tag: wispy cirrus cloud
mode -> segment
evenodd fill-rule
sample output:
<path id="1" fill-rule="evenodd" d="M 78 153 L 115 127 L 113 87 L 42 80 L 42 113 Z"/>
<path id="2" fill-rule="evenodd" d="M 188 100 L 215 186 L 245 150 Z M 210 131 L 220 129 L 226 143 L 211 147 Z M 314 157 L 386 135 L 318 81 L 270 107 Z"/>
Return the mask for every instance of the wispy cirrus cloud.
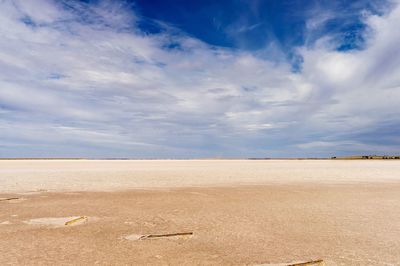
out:
<path id="1" fill-rule="evenodd" d="M 370 30 L 365 34 L 366 44 L 364 50 L 338 51 L 324 37 L 316 40 L 315 45 L 298 47 L 298 53 L 303 59 L 301 70 L 293 73 L 291 64 L 286 61 L 269 60 L 249 51 L 211 46 L 168 25 L 156 34 L 145 34 L 138 25 L 142 17 L 123 4 L 107 1 L 91 4 L 77 2 L 29 1 L 17 1 L 3 0 L 0 6 L 0 156 L 79 156 L 102 157 L 175 157 L 181 158 L 213 156 L 253 157 L 258 156 L 320 156 L 345 153 L 391 153 L 400 146 L 399 139 L 386 137 L 386 141 L 378 145 L 366 137 L 372 128 L 375 132 L 400 125 L 398 106 L 400 102 L 400 56 L 395 50 L 400 44 L 400 37 L 396 29 L 400 22 L 400 8 L 394 5 L 391 11 L 380 15 L 369 15 L 364 18 Z M 265 49 L 272 54 L 280 51 Z"/>

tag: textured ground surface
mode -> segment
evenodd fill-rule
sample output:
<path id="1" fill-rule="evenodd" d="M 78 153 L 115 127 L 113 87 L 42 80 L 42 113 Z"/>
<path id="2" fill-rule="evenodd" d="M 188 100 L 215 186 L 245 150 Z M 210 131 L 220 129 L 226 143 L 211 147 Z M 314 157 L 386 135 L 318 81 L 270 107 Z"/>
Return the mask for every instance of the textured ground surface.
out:
<path id="1" fill-rule="evenodd" d="M 184 264 L 191 265 L 202 264 L 227 265 L 271 263 L 322 258 L 330 265 L 397 265 L 400 260 L 400 184 L 382 184 L 378 185 L 305 185 L 299 186 L 283 185 L 218 188 L 200 188 L 147 191 L 62 193 L 16 194 L 5 194 L 0 197 L 24 197 L 23 202 L 0 201 L 0 222 L 9 222 L 0 226 L 0 264 L 92 264 L 98 262 L 102 264 Z M 24 222 L 36 218 L 82 216 L 89 216 L 87 223 L 65 227 L 28 224 Z M 154 234 L 184 232 L 194 232 L 191 238 L 171 238 L 137 241 L 127 241 L 124 237 L 133 234 Z"/>
<path id="2" fill-rule="evenodd" d="M 123 187 L 111 186 L 113 191 L 87 191 L 101 187 L 97 184 L 86 188 L 84 192 L 71 192 L 70 181 L 66 182 L 64 191 L 53 191 L 25 192 L 39 189 L 54 188 L 52 181 L 62 190 L 62 183 L 57 179 L 80 172 L 79 179 L 85 179 L 85 174 L 104 173 L 92 166 L 85 169 L 75 167 L 69 172 L 64 169 L 68 166 L 56 161 L 62 167 L 58 170 L 45 168 L 32 161 L 29 170 L 22 168 L 13 170 L 15 179 L 22 180 L 30 175 L 41 178 L 53 170 L 53 176 L 39 187 L 22 184 L 24 193 L 10 192 L 0 192 L 0 265 L 14 264 L 27 265 L 81 264 L 134 265 L 250 265 L 319 259 L 324 259 L 328 265 L 399 265 L 400 257 L 400 182 L 396 181 L 394 173 L 400 175 L 398 163 L 392 161 L 387 164 L 370 162 L 364 165 L 360 161 L 349 162 L 347 166 L 312 163 L 328 179 L 316 179 L 314 172 L 307 180 L 307 166 L 296 165 L 281 169 L 267 170 L 268 175 L 274 170 L 278 175 L 289 174 L 293 177 L 279 182 L 264 173 L 264 180 L 258 185 L 244 185 L 233 182 L 212 187 L 200 182 L 202 187 L 183 188 L 177 181 L 177 188 L 139 189 L 122 191 Z M 157 173 L 157 168 L 148 168 L 148 173 L 156 180 L 175 173 L 178 180 L 189 180 L 186 175 L 211 180 L 206 168 L 183 165 Z M 210 166 L 209 174 L 221 173 L 220 179 L 229 180 L 223 173 L 232 175 L 234 180 L 252 168 L 247 165 L 241 167 L 233 163 L 229 169 L 218 169 L 217 165 Z M 140 240 L 127 241 L 126 236 L 173 233 L 194 232 L 193 236 Z M 107 188 L 107 180 L 121 179 L 120 172 L 105 169 L 108 175 L 101 185 Z M 84 215 L 88 219 L 71 226 L 63 225 L 64 221 Z M 141 175 L 133 169 L 126 166 L 130 170 L 122 169 L 129 181 L 129 172 L 137 180 Z M 263 165 L 254 166 L 253 173 L 244 178 L 258 174 L 263 175 Z M 11 167 L 0 168 L 0 174 L 11 175 Z M 368 178 L 358 179 L 362 170 Z M 26 180 L 30 184 L 40 184 L 34 180 Z M 344 174 L 334 179 L 334 174 L 340 172 Z M 221 167 L 226 168 L 228 163 L 223 161 Z M 378 176 L 371 178 L 369 170 Z M 346 175 L 350 181 L 346 182 Z"/>

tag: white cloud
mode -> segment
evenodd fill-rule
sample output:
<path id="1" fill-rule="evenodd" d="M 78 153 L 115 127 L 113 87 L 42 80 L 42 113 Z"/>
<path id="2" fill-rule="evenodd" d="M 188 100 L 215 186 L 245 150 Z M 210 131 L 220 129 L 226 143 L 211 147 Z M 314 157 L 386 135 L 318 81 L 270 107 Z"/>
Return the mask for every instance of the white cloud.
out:
<path id="1" fill-rule="evenodd" d="M 2 0 L 0 6 L 0 157 L 15 156 L 55 154 L 72 156 L 185 157 L 208 156 L 240 156 L 325 155 L 349 150 L 378 153 L 393 152 L 393 146 L 400 147 L 398 140 L 370 145 L 362 137 L 384 125 L 400 126 L 398 107 L 400 103 L 400 55 L 397 51 L 400 41 L 398 27 L 400 23 L 400 8 L 396 7 L 386 16 L 368 16 L 367 22 L 371 29 L 366 48 L 360 51 L 340 52 L 333 50 L 323 40 L 313 47 L 301 47 L 298 52 L 304 57 L 302 72 L 292 73 L 289 63 L 264 60 L 251 53 L 210 46 L 175 29 L 165 29 L 162 33 L 151 35 L 142 34 L 135 25 L 138 15 L 127 13 L 123 6 L 104 1 L 95 6 L 73 3 L 67 9 L 59 2 L 41 0 L 31 1 Z M 316 28 L 319 20 L 313 20 L 308 26 Z M 178 44 L 179 48 L 167 48 L 171 43 Z M 35 153 L 40 146 L 47 148 Z M 346 143 L 334 146 L 329 143 Z"/>

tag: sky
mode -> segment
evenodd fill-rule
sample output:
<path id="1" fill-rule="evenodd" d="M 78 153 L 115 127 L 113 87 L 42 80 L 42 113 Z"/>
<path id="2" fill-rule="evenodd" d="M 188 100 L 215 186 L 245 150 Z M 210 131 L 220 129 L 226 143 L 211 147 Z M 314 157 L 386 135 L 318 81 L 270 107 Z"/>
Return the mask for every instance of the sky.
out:
<path id="1" fill-rule="evenodd" d="M 101 158 L 222 158 L 275 157 L 323 157 L 365 154 L 400 154 L 400 2 L 396 0 L 336 0 L 207 0 L 197 1 L 175 0 L 99 1 L 0 0 L 0 157 L 78 157 Z"/>

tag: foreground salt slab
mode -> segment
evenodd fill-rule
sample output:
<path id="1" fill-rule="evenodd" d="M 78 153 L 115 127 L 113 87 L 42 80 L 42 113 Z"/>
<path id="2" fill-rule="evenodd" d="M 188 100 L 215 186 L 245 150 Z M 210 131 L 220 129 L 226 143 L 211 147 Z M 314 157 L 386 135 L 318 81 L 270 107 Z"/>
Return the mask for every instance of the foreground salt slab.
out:
<path id="1" fill-rule="evenodd" d="M 88 221 L 88 217 L 84 216 L 72 216 L 68 217 L 48 217 L 32 219 L 23 222 L 30 225 L 32 225 L 51 226 L 56 227 L 75 226 L 87 223 Z"/>

